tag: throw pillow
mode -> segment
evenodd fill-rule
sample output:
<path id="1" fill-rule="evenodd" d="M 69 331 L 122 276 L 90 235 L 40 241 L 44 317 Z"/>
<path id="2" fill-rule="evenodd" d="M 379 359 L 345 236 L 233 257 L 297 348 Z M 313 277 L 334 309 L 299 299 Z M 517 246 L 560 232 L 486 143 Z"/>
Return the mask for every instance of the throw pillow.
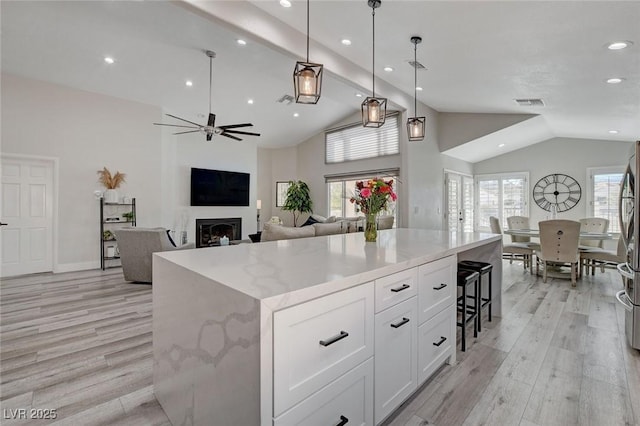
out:
<path id="1" fill-rule="evenodd" d="M 327 218 L 317 214 L 312 214 L 310 217 L 314 219 L 315 221 L 319 223 L 323 223 L 326 222 Z"/>
<path id="2" fill-rule="evenodd" d="M 336 216 L 331 216 L 326 219 L 325 223 L 332 223 L 336 222 Z"/>
<path id="3" fill-rule="evenodd" d="M 342 222 L 336 222 L 332 223 L 317 223 L 312 225 L 315 229 L 315 236 L 332 235 L 337 234 L 346 233 L 348 227 L 344 226 Z"/>
<path id="4" fill-rule="evenodd" d="M 310 217 L 300 226 L 302 227 L 312 225 L 316 223 L 320 223 L 320 222 L 313 218 L 313 214 L 312 216 L 308 216 Z"/>
<path id="5" fill-rule="evenodd" d="M 289 227 L 267 223 L 265 223 L 263 229 L 261 236 L 261 241 L 274 241 L 288 239 L 311 237 L 315 236 L 315 229 L 313 226 L 301 227 Z"/>
<path id="6" fill-rule="evenodd" d="M 167 236 L 170 242 L 173 246 L 173 247 L 177 247 L 171 236 L 170 232 L 171 232 L 170 230 L 166 230 L 167 234 Z"/>

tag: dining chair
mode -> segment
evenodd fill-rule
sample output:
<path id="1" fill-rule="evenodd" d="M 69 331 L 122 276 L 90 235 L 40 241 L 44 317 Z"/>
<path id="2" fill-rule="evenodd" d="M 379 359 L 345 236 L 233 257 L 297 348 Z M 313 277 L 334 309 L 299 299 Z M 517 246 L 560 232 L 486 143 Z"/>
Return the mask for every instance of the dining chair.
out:
<path id="1" fill-rule="evenodd" d="M 580 267 L 581 275 L 583 272 L 583 268 L 587 267 L 587 275 L 589 272 L 589 267 L 591 267 L 591 275 L 594 275 L 596 266 L 600 266 L 602 273 L 605 268 L 617 269 L 617 264 L 625 262 L 626 252 L 624 242 L 621 236 L 618 239 L 616 250 L 607 250 L 594 248 L 594 249 L 580 252 L 581 265 Z"/>
<path id="2" fill-rule="evenodd" d="M 541 262 L 543 265 L 543 282 L 546 282 L 550 267 L 555 267 L 569 264 L 571 271 L 570 278 L 571 276 L 572 287 L 576 287 L 576 280 L 580 273 L 579 269 L 580 255 L 578 248 L 578 244 L 580 233 L 580 222 L 567 220 L 549 220 L 539 222 L 540 238 L 541 251 L 537 253 L 536 273 L 539 273 L 539 267 Z M 566 277 L 566 274 L 559 274 L 553 276 L 562 277 Z"/>
<path id="3" fill-rule="evenodd" d="M 507 222 L 509 230 L 514 230 L 531 229 L 529 217 L 521 216 L 511 216 L 507 218 Z M 540 245 L 536 242 L 532 242 L 530 237 L 526 236 L 521 236 L 511 235 L 512 242 L 517 243 L 526 243 L 528 247 L 534 250 L 540 250 Z"/>
<path id="4" fill-rule="evenodd" d="M 511 264 L 514 258 L 518 257 L 522 257 L 524 266 L 524 269 L 531 268 L 534 251 L 527 243 L 512 243 L 510 244 L 503 244 L 503 258 L 509 259 Z M 489 219 L 491 232 L 495 234 L 503 234 L 498 217 L 491 216 Z"/>
<path id="5" fill-rule="evenodd" d="M 580 232 L 585 233 L 585 232 L 598 233 L 606 233 L 608 230 L 609 220 L 604 218 L 586 218 L 580 219 L 581 229 L 580 227 Z M 579 243 L 579 248 L 582 250 L 588 250 L 594 248 L 603 249 L 603 240 L 596 240 L 585 238 L 580 238 Z"/>

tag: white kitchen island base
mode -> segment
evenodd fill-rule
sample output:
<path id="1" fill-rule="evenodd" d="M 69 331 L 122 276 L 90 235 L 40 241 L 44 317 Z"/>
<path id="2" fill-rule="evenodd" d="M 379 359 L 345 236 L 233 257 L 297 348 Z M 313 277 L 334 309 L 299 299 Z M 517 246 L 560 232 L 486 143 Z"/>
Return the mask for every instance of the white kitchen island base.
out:
<path id="1" fill-rule="evenodd" d="M 379 230 L 377 243 L 366 243 L 360 233 L 154 254 L 153 277 L 153 320 L 154 390 L 158 400 L 173 424 L 218 425 L 253 425 L 376 424 L 385 419 L 444 362 L 455 362 L 456 344 L 455 275 L 457 260 L 482 260 L 493 263 L 493 315 L 500 315 L 501 275 L 501 236 L 478 233 L 459 234 L 415 229 Z"/>

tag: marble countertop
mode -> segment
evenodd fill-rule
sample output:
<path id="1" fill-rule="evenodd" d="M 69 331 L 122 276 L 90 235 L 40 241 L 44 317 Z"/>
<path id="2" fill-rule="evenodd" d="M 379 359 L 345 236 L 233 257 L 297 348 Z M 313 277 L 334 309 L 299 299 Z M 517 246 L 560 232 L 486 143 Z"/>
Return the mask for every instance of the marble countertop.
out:
<path id="1" fill-rule="evenodd" d="M 378 242 L 365 244 L 363 232 L 356 233 L 228 246 L 165 252 L 153 254 L 166 260 L 266 303 L 274 302 L 273 308 L 281 307 L 333 292 L 450 255 L 502 239 L 501 235 L 485 233 L 452 233 L 441 231 L 402 228 L 378 231 Z"/>

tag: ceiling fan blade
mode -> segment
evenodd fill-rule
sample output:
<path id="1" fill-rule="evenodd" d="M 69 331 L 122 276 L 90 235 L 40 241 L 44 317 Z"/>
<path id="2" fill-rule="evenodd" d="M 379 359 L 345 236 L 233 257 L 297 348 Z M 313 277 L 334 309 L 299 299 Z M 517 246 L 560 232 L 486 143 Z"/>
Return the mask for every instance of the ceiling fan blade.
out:
<path id="1" fill-rule="evenodd" d="M 209 113 L 207 126 L 214 127 L 215 125 L 215 121 L 216 115 L 211 113 Z"/>
<path id="2" fill-rule="evenodd" d="M 177 135 L 182 134 L 191 133 L 200 132 L 200 130 L 190 130 L 192 131 L 188 131 L 173 133 L 173 135 Z"/>
<path id="3" fill-rule="evenodd" d="M 234 139 L 240 141 L 242 141 L 243 140 L 237 137 L 224 132 L 219 135 Z"/>
<path id="4" fill-rule="evenodd" d="M 190 128 L 198 129 L 201 127 L 199 126 L 191 126 L 179 125 L 171 124 L 157 123 L 153 123 L 154 125 L 169 126 L 173 127 Z"/>
<path id="5" fill-rule="evenodd" d="M 199 127 L 203 127 L 199 124 L 185 119 L 169 114 L 165 114 L 168 116 L 182 121 L 187 122 L 191 124 L 195 125 Z"/>
<path id="6" fill-rule="evenodd" d="M 241 124 L 235 124 L 231 125 L 217 126 L 222 129 L 227 129 L 243 127 L 249 127 L 254 125 L 251 123 L 243 123 Z"/>
<path id="7" fill-rule="evenodd" d="M 259 133 L 249 132 L 234 130 L 226 130 L 223 132 L 227 133 L 238 134 L 256 136 L 260 136 L 260 134 Z"/>

